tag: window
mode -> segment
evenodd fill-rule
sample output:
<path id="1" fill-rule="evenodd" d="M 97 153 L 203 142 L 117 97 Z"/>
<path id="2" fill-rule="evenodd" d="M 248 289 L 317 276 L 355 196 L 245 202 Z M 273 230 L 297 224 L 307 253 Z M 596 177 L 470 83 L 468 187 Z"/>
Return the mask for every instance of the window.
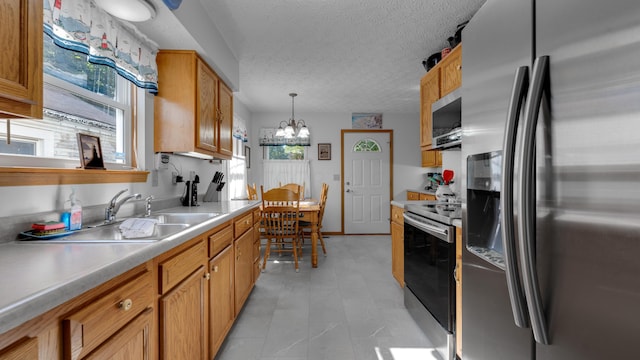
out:
<path id="1" fill-rule="evenodd" d="M 266 152 L 266 160 L 304 160 L 306 157 L 306 153 L 307 151 L 305 146 L 287 145 L 280 145 L 276 146 L 265 146 Z"/>
<path id="2" fill-rule="evenodd" d="M 243 141 L 234 137 L 233 152 L 233 156 L 229 163 L 229 195 L 230 199 L 245 199 L 247 196 L 246 190 L 247 178 L 246 160 L 242 153 L 243 149 Z"/>
<path id="3" fill-rule="evenodd" d="M 354 145 L 353 150 L 353 152 L 381 152 L 381 148 L 377 142 L 375 140 L 371 139 L 363 139 Z"/>
<path id="4" fill-rule="evenodd" d="M 44 115 L 42 120 L 20 120 L 11 122 L 11 145 L 2 140 L 0 153 L 59 160 L 79 161 L 76 134 L 80 132 L 100 137 L 105 163 L 131 164 L 130 133 L 132 111 L 130 101 L 133 85 L 110 67 L 88 62 L 85 54 L 57 47 L 49 36 L 44 34 L 44 89 L 43 93 Z M 6 140 L 6 122 L 0 119 L 0 138 Z M 4 163 L 12 161 L 4 159 Z"/>

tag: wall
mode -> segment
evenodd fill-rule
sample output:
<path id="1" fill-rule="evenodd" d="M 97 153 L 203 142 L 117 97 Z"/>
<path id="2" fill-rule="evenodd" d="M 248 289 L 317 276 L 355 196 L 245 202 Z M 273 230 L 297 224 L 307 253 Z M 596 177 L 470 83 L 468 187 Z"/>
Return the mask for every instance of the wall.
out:
<path id="1" fill-rule="evenodd" d="M 311 161 L 311 185 L 312 197 L 318 198 L 321 185 L 325 181 L 329 186 L 329 193 L 323 223 L 323 229 L 327 232 L 341 232 L 341 182 L 340 178 L 341 170 L 341 129 L 351 129 L 351 113 L 306 113 L 302 116 L 311 132 L 311 145 L 308 150 L 308 154 Z M 421 159 L 419 148 L 419 114 L 384 113 L 383 118 L 383 129 L 393 129 L 394 156 L 393 163 L 393 186 L 392 199 L 405 200 L 407 188 L 414 189 L 422 185 L 424 169 L 420 167 Z M 290 119 L 290 113 L 252 113 L 249 131 L 249 138 L 252 150 L 251 171 L 249 175 L 249 184 L 254 182 L 259 186 L 262 182 L 262 148 L 258 144 L 258 137 L 261 128 L 276 128 L 280 121 Z M 332 143 L 332 149 L 331 160 L 317 161 L 317 143 Z"/>
<path id="2" fill-rule="evenodd" d="M 453 150 L 449 150 L 443 151 L 443 163 L 442 170 L 449 169 L 454 171 L 454 177 L 453 179 L 454 183 L 450 187 L 453 192 L 458 196 L 460 196 L 459 191 L 459 187 L 461 183 L 461 179 L 459 177 L 461 176 L 463 163 L 462 162 L 460 149 L 455 149 Z"/>

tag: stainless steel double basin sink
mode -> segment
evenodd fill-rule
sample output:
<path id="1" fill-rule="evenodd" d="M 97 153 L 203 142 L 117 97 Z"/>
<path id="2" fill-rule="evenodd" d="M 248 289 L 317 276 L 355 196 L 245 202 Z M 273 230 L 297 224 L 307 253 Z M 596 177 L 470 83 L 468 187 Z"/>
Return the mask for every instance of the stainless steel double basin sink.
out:
<path id="1" fill-rule="evenodd" d="M 47 239 L 35 239 L 29 242 L 66 243 L 109 243 L 120 242 L 127 243 L 154 242 L 166 239 L 182 231 L 191 226 L 197 225 L 203 222 L 215 218 L 221 214 L 216 213 L 157 213 L 149 216 L 131 217 L 142 219 L 153 219 L 157 221 L 152 235 L 148 237 L 142 237 L 128 238 L 124 237 L 119 227 L 121 223 L 129 218 L 124 218 L 111 223 L 103 223 L 92 225 L 64 236 L 54 237 L 50 237 Z"/>

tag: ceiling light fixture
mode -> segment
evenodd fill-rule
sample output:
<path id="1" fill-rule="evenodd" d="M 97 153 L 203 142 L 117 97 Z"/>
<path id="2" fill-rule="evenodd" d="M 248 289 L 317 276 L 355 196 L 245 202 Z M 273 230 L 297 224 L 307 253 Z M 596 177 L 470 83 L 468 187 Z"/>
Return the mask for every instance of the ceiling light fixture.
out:
<path id="1" fill-rule="evenodd" d="M 290 138 L 296 137 L 301 138 L 309 138 L 310 134 L 309 130 L 304 121 L 301 119 L 296 122 L 294 115 L 294 98 L 298 95 L 295 93 L 290 93 L 289 95 L 292 99 L 292 115 L 288 122 L 284 121 L 281 121 L 275 136 L 279 137 Z M 283 122 L 285 125 L 284 129 L 282 126 Z"/>
<path id="2" fill-rule="evenodd" d="M 98 6 L 110 14 L 124 20 L 134 22 L 141 22 L 153 19 L 156 15 L 156 11 L 153 5 L 147 0 L 94 0 L 97 6 Z"/>

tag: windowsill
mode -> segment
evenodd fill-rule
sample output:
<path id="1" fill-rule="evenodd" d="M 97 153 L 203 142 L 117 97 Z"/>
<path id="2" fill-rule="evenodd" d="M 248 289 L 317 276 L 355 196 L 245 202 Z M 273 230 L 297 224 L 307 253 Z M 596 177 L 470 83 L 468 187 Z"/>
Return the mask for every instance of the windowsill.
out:
<path id="1" fill-rule="evenodd" d="M 83 169 L 53 168 L 29 167 L 0 167 L 0 186 L 21 186 L 44 185 L 86 184 L 111 183 L 123 183 L 146 182 L 149 171 L 131 170 L 105 170 Z"/>

